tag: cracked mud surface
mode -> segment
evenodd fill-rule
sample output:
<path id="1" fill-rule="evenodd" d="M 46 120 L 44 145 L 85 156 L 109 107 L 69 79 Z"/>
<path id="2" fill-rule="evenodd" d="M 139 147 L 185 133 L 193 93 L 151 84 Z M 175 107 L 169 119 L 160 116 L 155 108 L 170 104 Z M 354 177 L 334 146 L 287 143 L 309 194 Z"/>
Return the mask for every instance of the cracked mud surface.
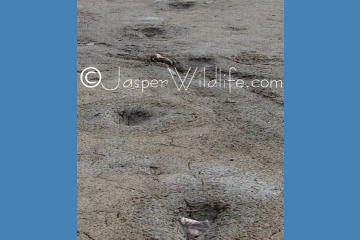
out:
<path id="1" fill-rule="evenodd" d="M 203 87 L 198 84 L 205 66 L 207 82 L 217 77 L 228 78 L 229 69 L 234 66 L 233 77 L 243 79 L 247 85 L 254 79 L 283 80 L 283 0 L 259 1 L 215 0 L 211 1 L 147 0 L 124 1 L 120 0 L 78 0 L 78 197 L 78 240 L 146 239 L 151 240 L 186 239 L 179 221 L 182 216 L 200 221 L 209 220 L 211 227 L 210 232 L 196 239 L 284 239 L 283 212 L 284 89 L 271 88 L 233 88 L 231 93 L 225 88 Z M 114 91 L 106 91 L 100 85 L 95 88 L 86 88 L 80 81 L 80 72 L 87 67 L 95 67 L 101 71 L 103 78 L 102 82 L 108 89 L 116 86 L 120 66 L 122 79 L 166 79 L 170 81 L 164 88 L 158 87 L 144 89 L 120 87 Z M 161 53 L 175 58 L 183 77 L 189 67 L 198 71 L 187 91 L 178 91 L 166 66 L 150 62 L 148 57 L 156 53 Z"/>

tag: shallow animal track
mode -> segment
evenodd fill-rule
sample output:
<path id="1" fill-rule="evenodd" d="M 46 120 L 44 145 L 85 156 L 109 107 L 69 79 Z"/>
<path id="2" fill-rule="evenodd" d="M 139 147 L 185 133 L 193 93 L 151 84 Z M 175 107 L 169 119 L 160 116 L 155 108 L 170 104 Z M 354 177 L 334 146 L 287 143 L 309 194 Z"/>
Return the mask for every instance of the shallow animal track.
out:
<path id="1" fill-rule="evenodd" d="M 180 10 L 188 9 L 192 8 L 196 6 L 196 1 L 190 0 L 174 0 L 169 3 L 170 8 Z"/>
<path id="2" fill-rule="evenodd" d="M 167 26 L 150 24 L 143 24 L 141 25 L 137 25 L 125 27 L 125 28 L 119 31 L 124 36 L 128 38 L 139 39 L 146 38 L 153 39 L 166 38 L 170 38 L 174 37 L 177 33 L 178 32 L 177 28 L 171 26 Z"/>

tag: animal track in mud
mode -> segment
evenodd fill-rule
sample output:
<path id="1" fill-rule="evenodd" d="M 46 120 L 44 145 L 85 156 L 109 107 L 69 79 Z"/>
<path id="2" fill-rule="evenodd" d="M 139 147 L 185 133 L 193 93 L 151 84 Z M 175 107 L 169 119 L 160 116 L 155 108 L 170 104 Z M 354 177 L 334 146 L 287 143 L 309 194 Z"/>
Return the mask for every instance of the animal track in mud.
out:
<path id="1" fill-rule="evenodd" d="M 185 200 L 186 204 L 186 209 L 179 209 L 179 213 L 180 212 L 182 216 L 185 216 L 192 219 L 196 219 L 198 221 L 204 221 L 209 220 L 207 221 L 213 222 L 217 219 L 220 214 L 226 210 L 227 205 L 220 202 L 214 202 L 210 203 L 204 202 L 199 202 L 191 203 Z"/>
<path id="2" fill-rule="evenodd" d="M 134 126 L 141 125 L 144 123 L 164 115 L 164 113 L 155 111 L 149 109 L 141 108 L 133 107 L 135 108 L 126 108 L 114 109 L 105 107 L 101 109 L 99 108 L 94 109 L 85 115 L 85 118 L 91 123 L 98 125 L 115 125 L 119 124 L 127 126 Z"/>
<path id="3" fill-rule="evenodd" d="M 119 123 L 128 126 L 134 126 L 143 124 L 145 122 L 150 119 L 153 115 L 152 113 L 146 110 L 135 109 L 133 110 L 126 110 L 119 112 L 118 111 L 119 119 Z"/>
<path id="4" fill-rule="evenodd" d="M 159 232 L 159 226 L 163 229 L 164 234 L 160 239 L 177 239 L 173 236 L 179 236 L 176 227 L 173 223 L 181 217 L 185 217 L 199 221 L 204 221 L 208 220 L 211 226 L 208 236 L 201 239 L 215 239 L 209 236 L 217 236 L 217 239 L 227 239 L 228 234 L 242 226 L 251 223 L 255 218 L 255 210 L 251 207 L 254 203 L 271 199 L 278 196 L 281 192 L 271 183 L 263 182 L 261 176 L 254 173 L 242 171 L 227 165 L 222 165 L 207 167 L 194 163 L 193 167 L 195 172 L 201 171 L 201 177 L 202 181 L 194 176 L 187 174 L 172 174 L 160 176 L 154 184 L 158 187 L 161 193 L 156 199 L 150 199 L 146 200 L 141 204 L 135 204 L 126 212 L 131 216 L 144 224 L 135 226 L 139 229 L 155 229 Z M 151 217 L 157 214 L 161 214 L 158 218 Z M 149 160 L 148 167 L 152 164 Z"/>
<path id="5" fill-rule="evenodd" d="M 166 30 L 158 27 L 146 27 L 148 28 L 144 28 L 140 31 L 147 37 L 150 38 L 158 36 L 161 36 L 165 34 L 166 32 Z"/>
<path id="6" fill-rule="evenodd" d="M 170 38 L 176 35 L 177 31 L 175 27 L 158 25 L 148 24 L 144 25 L 140 25 L 132 26 L 125 27 L 122 31 L 121 29 L 122 34 L 126 37 L 135 39 L 148 38 L 158 39 L 159 38 Z"/>
<path id="7" fill-rule="evenodd" d="M 183 1 L 176 0 L 175 1 L 171 1 L 169 4 L 170 8 L 180 10 L 188 9 L 194 7 L 195 7 L 196 3 L 196 1 L 189 1 L 181 0 Z"/>
<path id="8" fill-rule="evenodd" d="M 125 106 L 121 104 L 117 105 L 110 105 L 106 103 L 97 103 L 87 104 L 86 106 L 82 106 L 83 112 L 82 117 L 91 125 L 87 125 L 91 128 L 97 128 L 115 126 L 122 126 L 123 129 L 133 130 L 146 129 L 160 129 L 167 128 L 163 125 L 176 121 L 186 121 L 191 120 L 195 117 L 190 113 L 178 114 L 179 111 L 175 109 L 167 107 L 161 107 L 149 104 L 145 105 L 141 105 Z"/>

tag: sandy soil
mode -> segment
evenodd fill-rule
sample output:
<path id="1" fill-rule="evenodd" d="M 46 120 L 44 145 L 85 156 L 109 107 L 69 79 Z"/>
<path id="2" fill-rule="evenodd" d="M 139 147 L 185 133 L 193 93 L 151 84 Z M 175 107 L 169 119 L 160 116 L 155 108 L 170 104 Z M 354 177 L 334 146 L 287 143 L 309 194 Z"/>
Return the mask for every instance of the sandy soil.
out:
<path id="1" fill-rule="evenodd" d="M 211 230 L 197 239 L 284 239 L 283 211 L 284 89 L 260 87 L 234 88 L 229 94 L 228 85 L 224 88 L 199 86 L 205 66 L 205 78 L 207 82 L 220 76 L 227 80 L 229 68 L 235 67 L 232 77 L 243 79 L 247 85 L 254 79 L 283 80 L 283 0 L 201 0 L 195 1 L 137 0 L 133 1 L 115 0 L 78 0 L 78 205 L 78 240 L 127 239 L 186 239 L 179 221 L 181 216 L 199 220 L 210 220 Z M 165 87 L 127 88 L 120 84 L 116 91 L 106 91 L 100 85 L 94 88 L 87 88 L 80 82 L 80 73 L 87 67 L 95 67 L 101 71 L 104 86 L 111 88 L 116 86 L 118 77 L 118 67 L 121 67 L 121 83 L 127 79 L 156 80 L 169 80 Z M 199 67 L 187 91 L 178 91 L 165 64 L 150 62 L 150 56 L 156 53 L 162 53 L 176 60 L 180 74 L 184 76 L 188 68 L 192 67 L 191 74 Z M 215 68 L 221 68 L 221 73 L 215 74 Z M 93 73 L 91 79 L 95 81 L 96 77 Z"/>

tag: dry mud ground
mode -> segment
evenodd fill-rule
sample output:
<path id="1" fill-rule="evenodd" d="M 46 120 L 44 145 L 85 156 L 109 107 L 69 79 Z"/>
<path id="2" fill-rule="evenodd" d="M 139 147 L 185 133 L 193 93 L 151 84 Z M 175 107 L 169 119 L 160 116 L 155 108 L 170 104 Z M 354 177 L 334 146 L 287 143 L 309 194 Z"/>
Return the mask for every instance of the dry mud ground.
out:
<path id="1" fill-rule="evenodd" d="M 227 79 L 229 68 L 235 67 L 233 78 L 242 78 L 248 83 L 254 79 L 283 80 L 283 0 L 200 0 L 196 1 L 144 0 L 127 1 L 121 0 L 78 0 L 78 103 L 78 240 L 124 239 L 186 239 L 179 221 L 181 216 L 199 220 L 209 220 L 212 227 L 210 231 L 197 239 L 283 239 L 283 157 L 284 91 L 280 88 L 233 88 L 231 94 L 227 89 L 216 87 L 200 87 L 199 82 L 206 67 L 206 82 L 220 76 Z M 165 87 L 150 87 L 145 89 L 120 87 L 114 91 L 106 91 L 100 85 L 95 88 L 87 88 L 80 82 L 80 72 L 87 67 L 96 67 L 101 71 L 104 85 L 108 88 L 116 86 L 119 66 L 121 67 L 121 80 L 131 79 L 150 80 L 170 80 Z M 149 56 L 155 53 L 163 53 L 176 59 L 178 69 L 199 68 L 187 91 L 178 91 L 166 67 L 149 61 Z M 215 76 L 215 67 L 223 69 Z"/>

